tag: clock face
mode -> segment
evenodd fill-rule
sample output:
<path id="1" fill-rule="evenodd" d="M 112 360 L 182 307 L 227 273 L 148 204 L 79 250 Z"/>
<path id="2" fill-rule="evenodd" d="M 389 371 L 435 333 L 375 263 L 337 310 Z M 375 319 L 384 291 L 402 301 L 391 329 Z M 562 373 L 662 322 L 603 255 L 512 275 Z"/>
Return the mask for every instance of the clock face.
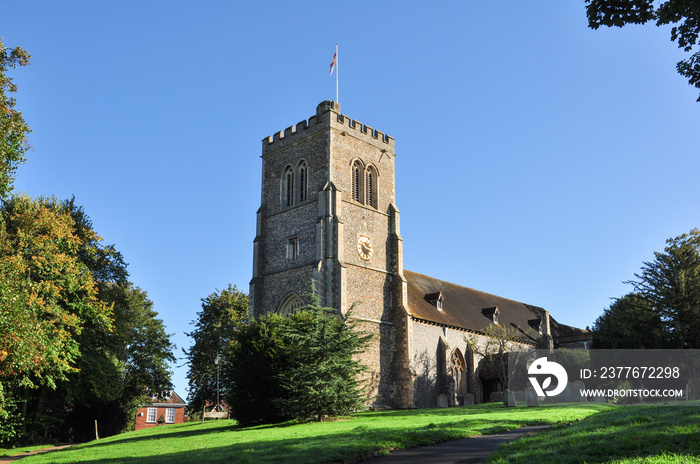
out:
<path id="1" fill-rule="evenodd" d="M 364 260 L 369 260 L 372 255 L 373 249 L 371 241 L 368 237 L 362 236 L 358 240 L 357 248 L 359 256 Z"/>

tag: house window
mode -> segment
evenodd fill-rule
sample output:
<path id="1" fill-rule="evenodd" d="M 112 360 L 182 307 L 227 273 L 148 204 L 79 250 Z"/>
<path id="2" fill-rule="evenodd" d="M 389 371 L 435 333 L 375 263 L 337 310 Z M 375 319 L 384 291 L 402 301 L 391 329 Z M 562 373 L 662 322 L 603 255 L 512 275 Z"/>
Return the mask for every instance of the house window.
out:
<path id="1" fill-rule="evenodd" d="M 299 167 L 298 172 L 299 196 L 299 201 L 302 202 L 306 200 L 307 196 L 307 174 L 308 170 L 305 162 L 302 162 Z"/>
<path id="2" fill-rule="evenodd" d="M 287 260 L 296 260 L 299 256 L 299 241 L 298 237 L 292 237 L 287 239 L 287 250 L 286 254 Z"/>
<path id="3" fill-rule="evenodd" d="M 165 422 L 168 423 L 174 423 L 175 421 L 175 408 L 168 408 L 166 409 Z"/>
<path id="4" fill-rule="evenodd" d="M 288 207 L 294 205 L 294 173 L 292 167 L 288 166 L 285 170 L 283 180 L 283 187 L 282 191 L 283 203 L 282 201 L 283 207 Z"/>
<path id="5" fill-rule="evenodd" d="M 157 418 L 157 408 L 149 408 L 147 409 L 147 413 L 146 422 L 149 423 L 155 423 Z"/>

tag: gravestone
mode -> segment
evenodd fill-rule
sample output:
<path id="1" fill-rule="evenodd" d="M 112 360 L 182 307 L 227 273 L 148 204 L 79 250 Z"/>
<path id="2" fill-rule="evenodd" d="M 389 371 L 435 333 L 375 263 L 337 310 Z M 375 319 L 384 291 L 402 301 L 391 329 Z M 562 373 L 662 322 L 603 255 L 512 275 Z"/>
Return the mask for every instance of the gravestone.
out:
<path id="1" fill-rule="evenodd" d="M 583 392 L 585 388 L 585 384 L 582 381 L 578 380 L 572 383 L 572 387 L 573 393 L 572 400 L 575 402 L 587 402 L 587 399 Z"/>
<path id="2" fill-rule="evenodd" d="M 528 388 L 525 392 L 526 399 L 526 403 L 528 407 L 539 407 L 540 405 L 540 401 L 539 397 L 536 392 L 533 388 Z"/>
<path id="3" fill-rule="evenodd" d="M 437 403 L 439 408 L 447 408 L 448 406 L 448 399 L 447 395 L 443 394 L 439 394 L 437 398 Z"/>

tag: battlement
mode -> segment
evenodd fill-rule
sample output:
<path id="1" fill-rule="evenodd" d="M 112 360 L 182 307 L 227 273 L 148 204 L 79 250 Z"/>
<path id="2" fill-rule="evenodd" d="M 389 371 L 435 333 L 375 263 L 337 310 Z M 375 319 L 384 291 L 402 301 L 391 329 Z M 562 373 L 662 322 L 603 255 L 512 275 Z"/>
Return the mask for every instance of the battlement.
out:
<path id="1" fill-rule="evenodd" d="M 357 137 L 370 138 L 376 141 L 382 142 L 390 146 L 393 152 L 394 138 L 367 125 L 365 125 L 340 113 L 340 104 L 334 101 L 324 101 L 317 106 L 316 115 L 312 116 L 307 120 L 303 120 L 296 124 L 263 139 L 263 147 L 269 146 L 278 142 L 290 140 L 317 126 L 325 124 L 329 126 L 340 126 Z M 335 124 L 332 123 L 335 118 Z"/>

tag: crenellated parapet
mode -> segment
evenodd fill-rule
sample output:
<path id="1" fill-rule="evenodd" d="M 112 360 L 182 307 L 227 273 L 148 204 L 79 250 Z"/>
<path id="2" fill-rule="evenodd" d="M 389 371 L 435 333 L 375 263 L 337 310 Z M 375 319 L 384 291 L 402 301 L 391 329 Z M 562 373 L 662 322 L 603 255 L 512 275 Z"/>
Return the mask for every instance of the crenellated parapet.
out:
<path id="1" fill-rule="evenodd" d="M 387 151 L 394 152 L 394 138 L 382 132 L 340 113 L 340 104 L 334 101 L 324 101 L 317 106 L 316 113 L 307 120 L 303 120 L 292 126 L 262 139 L 264 151 L 275 150 L 275 145 L 292 143 L 297 139 L 310 133 L 329 128 L 333 128 L 344 132 L 344 135 L 350 135 L 362 139 L 375 145 L 384 144 Z"/>

